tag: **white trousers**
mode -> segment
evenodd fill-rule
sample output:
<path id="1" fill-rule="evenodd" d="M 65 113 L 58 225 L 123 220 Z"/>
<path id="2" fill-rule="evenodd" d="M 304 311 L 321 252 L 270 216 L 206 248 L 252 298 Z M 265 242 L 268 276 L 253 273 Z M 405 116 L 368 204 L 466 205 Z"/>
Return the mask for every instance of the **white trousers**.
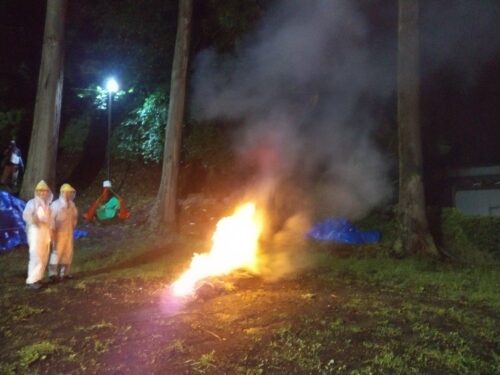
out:
<path id="1" fill-rule="evenodd" d="M 73 256 L 73 229 L 56 232 L 49 260 L 49 276 L 55 276 L 53 275 L 61 276 L 70 275 L 70 267 L 72 262 Z"/>
<path id="2" fill-rule="evenodd" d="M 35 283 L 43 279 L 48 260 L 50 249 L 50 232 L 47 226 L 39 227 L 32 225 L 28 230 L 29 255 L 28 272 L 28 276 L 26 280 L 27 284 Z"/>

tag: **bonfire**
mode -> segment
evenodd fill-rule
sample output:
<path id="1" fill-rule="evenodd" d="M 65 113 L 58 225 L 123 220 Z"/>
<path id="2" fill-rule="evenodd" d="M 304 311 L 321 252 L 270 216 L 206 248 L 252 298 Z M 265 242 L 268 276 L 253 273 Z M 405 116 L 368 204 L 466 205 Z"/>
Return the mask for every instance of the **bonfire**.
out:
<path id="1" fill-rule="evenodd" d="M 212 246 L 209 252 L 201 254 L 195 253 L 188 269 L 171 285 L 172 293 L 177 296 L 186 296 L 193 295 L 200 283 L 210 277 L 227 275 L 236 270 L 242 269 L 257 273 L 258 267 L 258 245 L 263 226 L 261 217 L 258 213 L 255 204 L 250 202 L 242 205 L 237 208 L 232 216 L 224 217 L 217 223 L 215 232 L 212 237 Z"/>

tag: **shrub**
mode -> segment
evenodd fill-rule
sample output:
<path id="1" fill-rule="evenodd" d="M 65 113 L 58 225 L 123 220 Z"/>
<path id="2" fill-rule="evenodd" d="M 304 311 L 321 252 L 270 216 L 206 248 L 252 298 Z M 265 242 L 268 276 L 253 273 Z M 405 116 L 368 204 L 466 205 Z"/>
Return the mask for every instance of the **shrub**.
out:
<path id="1" fill-rule="evenodd" d="M 475 243 L 478 248 L 484 251 L 500 256 L 500 217 L 484 217 L 476 216 L 470 217 L 464 216 L 462 220 L 462 227 L 466 235 L 472 243 Z"/>
<path id="2" fill-rule="evenodd" d="M 464 216 L 457 208 L 445 208 L 442 213 L 441 218 L 442 246 L 452 255 L 466 262 L 477 262 L 482 263 L 491 261 L 491 255 L 494 253 L 500 255 L 498 247 L 500 243 L 500 218 Z"/>
<path id="3" fill-rule="evenodd" d="M 140 158 L 147 162 L 158 162 L 162 159 L 166 121 L 167 123 L 168 102 L 167 97 L 164 93 L 156 92 L 146 97 L 142 105 L 134 110 L 130 115 L 127 120 L 121 123 L 113 137 L 114 148 L 116 148 L 120 157 L 130 160 Z"/>
<path id="4" fill-rule="evenodd" d="M 4 112 L 0 111 L 0 139 L 9 139 L 15 137 L 19 131 L 21 124 L 26 114 L 24 110 L 16 109 Z"/>
<path id="5" fill-rule="evenodd" d="M 68 126 L 65 130 L 62 137 L 60 142 L 60 146 L 63 150 L 72 152 L 77 151 L 83 151 L 85 142 L 90 128 L 90 124 L 91 118 L 89 114 L 83 114 L 82 116 L 75 118 L 71 119 Z"/>

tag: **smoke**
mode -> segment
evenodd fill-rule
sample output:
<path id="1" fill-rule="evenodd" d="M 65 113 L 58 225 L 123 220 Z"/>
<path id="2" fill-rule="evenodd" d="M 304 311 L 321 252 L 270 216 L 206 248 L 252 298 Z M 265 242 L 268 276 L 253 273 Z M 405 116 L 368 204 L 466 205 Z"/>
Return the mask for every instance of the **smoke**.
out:
<path id="1" fill-rule="evenodd" d="M 234 146 L 240 158 L 256 166 L 259 175 L 251 189 L 260 192 L 268 206 L 268 211 L 275 214 L 270 235 L 276 251 L 270 264 L 294 264 L 290 256 L 280 257 L 301 242 L 296 233 L 302 238 L 312 219 L 327 216 L 342 216 L 352 219 L 361 217 L 392 193 L 387 177 L 388 162 L 370 139 L 377 123 L 373 113 L 374 104 L 392 94 L 395 82 L 394 63 L 382 49 L 371 50 L 368 41 L 369 28 L 363 14 L 348 0 L 284 0 L 277 2 L 262 19 L 255 32 L 247 37 L 234 56 L 219 56 L 212 50 L 205 50 L 196 57 L 193 82 L 192 115 L 199 119 L 224 118 L 244 123 L 243 131 L 235 138 Z"/>

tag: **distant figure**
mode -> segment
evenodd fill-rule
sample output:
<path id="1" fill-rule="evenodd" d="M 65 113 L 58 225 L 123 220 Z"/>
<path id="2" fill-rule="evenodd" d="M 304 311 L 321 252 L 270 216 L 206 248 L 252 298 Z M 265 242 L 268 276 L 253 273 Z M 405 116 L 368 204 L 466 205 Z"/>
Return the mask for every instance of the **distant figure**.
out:
<path id="1" fill-rule="evenodd" d="M 48 186 L 42 179 L 35 187 L 35 197 L 27 202 L 26 206 L 23 212 L 23 218 L 27 225 L 27 234 L 29 249 L 28 276 L 26 280 L 27 287 L 33 289 L 40 289 L 42 286 L 42 281 L 49 256 L 51 236 L 51 227 L 52 223 L 50 206 L 53 196 Z"/>
<path id="2" fill-rule="evenodd" d="M 116 218 L 120 220 L 124 220 L 130 217 L 130 213 L 125 206 L 125 200 L 117 194 L 111 189 L 112 186 L 110 180 L 103 181 L 103 189 L 101 194 L 98 198 L 83 215 L 83 219 L 94 222 L 97 218 L 100 222 L 107 221 L 111 221 Z"/>
<path id="3" fill-rule="evenodd" d="M 73 257 L 73 232 L 77 223 L 77 209 L 74 202 L 76 191 L 70 184 L 65 183 L 61 186 L 59 198 L 51 204 L 52 216 L 52 223 L 53 232 L 52 249 L 49 261 L 49 278 L 54 282 L 65 279 L 72 279 L 73 277 L 70 272 L 70 269 Z"/>
<path id="4" fill-rule="evenodd" d="M 16 188 L 18 184 L 19 171 L 24 169 L 24 165 L 20 150 L 17 146 L 13 139 L 3 153 L 2 166 L 1 184 L 9 186 L 12 188 Z"/>

